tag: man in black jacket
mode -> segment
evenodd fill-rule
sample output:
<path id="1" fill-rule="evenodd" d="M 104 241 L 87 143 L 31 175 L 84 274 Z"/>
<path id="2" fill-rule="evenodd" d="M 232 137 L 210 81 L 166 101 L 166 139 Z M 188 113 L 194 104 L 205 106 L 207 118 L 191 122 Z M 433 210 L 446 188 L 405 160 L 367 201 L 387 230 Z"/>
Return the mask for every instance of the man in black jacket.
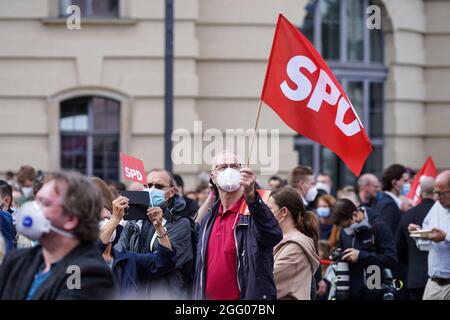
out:
<path id="1" fill-rule="evenodd" d="M 391 231 L 393 237 L 395 237 L 400 220 L 401 214 L 400 209 L 401 201 L 399 198 L 404 186 L 408 179 L 408 174 L 406 169 L 404 166 L 397 164 L 393 164 L 384 170 L 382 180 L 382 189 L 384 192 L 381 199 L 377 203 L 375 207 L 375 211 L 379 212 Z"/>
<path id="2" fill-rule="evenodd" d="M 150 200 L 154 206 L 148 210 L 153 214 L 163 213 L 163 224 L 167 231 L 168 236 L 176 252 L 174 259 L 176 268 L 161 274 L 145 284 L 146 290 L 145 298 L 150 299 L 189 299 L 191 296 L 194 267 L 194 257 L 193 250 L 191 217 L 186 210 L 186 203 L 183 198 L 175 192 L 175 185 L 173 175 L 169 172 L 163 169 L 152 169 L 147 176 L 147 184 L 149 188 L 150 196 Z M 155 228 L 149 219 L 135 221 L 128 221 L 124 228 L 119 241 L 114 247 L 119 251 L 127 251 L 137 253 L 148 253 L 157 251 L 157 235 L 155 232 Z M 156 196 L 160 194 L 159 198 Z"/>
<path id="3" fill-rule="evenodd" d="M 349 263 L 350 288 L 350 299 L 380 299 L 381 290 L 369 289 L 367 285 L 367 281 L 368 277 L 367 268 L 374 265 L 381 269 L 394 267 L 397 261 L 395 246 L 393 238 L 388 228 L 377 212 L 356 203 L 348 199 L 344 198 L 337 201 L 333 207 L 332 218 L 335 225 L 342 228 L 339 241 L 339 247 L 343 250 L 344 254 L 342 260 Z"/>
<path id="4" fill-rule="evenodd" d="M 433 198 L 434 179 L 431 177 L 422 177 L 420 183 L 422 201 L 420 204 L 405 212 L 402 216 L 396 238 L 397 242 L 397 247 L 399 262 L 407 266 L 407 276 L 406 287 L 408 291 L 408 295 L 411 300 L 422 300 L 423 295 L 428 278 L 428 251 L 420 251 L 417 247 L 415 240 L 411 238 L 408 229 L 408 224 L 422 225 L 426 216 L 435 202 Z"/>
<path id="5" fill-rule="evenodd" d="M 18 231 L 33 240 L 39 240 L 40 245 L 32 248 L 12 251 L 6 255 L 0 270 L 0 299 L 28 300 L 55 299 L 102 299 L 112 297 L 114 285 L 113 278 L 111 273 L 94 244 L 99 232 L 98 223 L 102 206 L 102 198 L 100 192 L 88 179 L 80 174 L 74 173 L 56 173 L 49 176 L 47 181 L 36 196 L 36 202 L 31 202 L 23 205 L 22 210 L 17 213 L 17 225 Z"/>

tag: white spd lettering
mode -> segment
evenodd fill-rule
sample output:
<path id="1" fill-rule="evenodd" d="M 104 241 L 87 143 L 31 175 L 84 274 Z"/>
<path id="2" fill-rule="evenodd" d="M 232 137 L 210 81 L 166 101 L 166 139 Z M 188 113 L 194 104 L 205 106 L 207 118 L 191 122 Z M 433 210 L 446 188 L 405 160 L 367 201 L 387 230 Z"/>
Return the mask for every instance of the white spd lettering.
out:
<path id="1" fill-rule="evenodd" d="M 142 180 L 142 174 L 137 170 L 126 167 L 125 168 L 125 176 L 129 178 L 137 178 L 138 180 Z"/>
<path id="2" fill-rule="evenodd" d="M 282 82 L 280 86 L 282 92 L 289 100 L 296 101 L 301 101 L 305 99 L 311 94 L 309 101 L 307 103 L 307 107 L 314 111 L 319 112 L 323 102 L 327 102 L 330 106 L 337 106 L 337 111 L 335 121 L 335 125 L 347 136 L 352 136 L 361 131 L 362 125 L 352 105 L 344 97 L 329 76 L 324 70 L 319 69 L 319 76 L 314 88 L 308 78 L 301 71 L 302 67 L 312 74 L 317 71 L 317 67 L 312 60 L 305 56 L 298 55 L 290 59 L 286 67 L 286 71 L 289 78 L 298 88 L 292 89 L 286 81 Z M 357 118 L 348 124 L 343 121 L 346 113 L 350 108 Z M 331 89 L 327 93 L 327 88 Z"/>

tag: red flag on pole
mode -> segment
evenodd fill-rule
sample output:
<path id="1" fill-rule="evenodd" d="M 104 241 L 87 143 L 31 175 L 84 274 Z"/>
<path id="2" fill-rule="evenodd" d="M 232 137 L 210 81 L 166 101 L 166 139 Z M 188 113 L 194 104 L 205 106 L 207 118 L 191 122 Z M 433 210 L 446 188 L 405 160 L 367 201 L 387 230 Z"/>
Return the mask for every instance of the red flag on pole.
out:
<path id="1" fill-rule="evenodd" d="M 421 200 L 421 196 L 420 179 L 425 176 L 430 177 L 436 178 L 438 174 L 438 172 L 431 156 L 430 157 L 429 156 L 419 172 L 416 174 L 411 186 L 411 188 L 407 196 L 409 199 L 413 200 L 414 205 L 416 205 L 420 203 L 422 199 Z"/>
<path id="2" fill-rule="evenodd" d="M 372 149 L 371 144 L 360 120 L 344 91 L 326 63 L 305 36 L 280 13 L 278 20 L 264 83 L 261 99 L 274 110 L 287 125 L 298 133 L 315 141 L 329 148 L 341 158 L 355 175 L 359 176 L 363 166 Z"/>

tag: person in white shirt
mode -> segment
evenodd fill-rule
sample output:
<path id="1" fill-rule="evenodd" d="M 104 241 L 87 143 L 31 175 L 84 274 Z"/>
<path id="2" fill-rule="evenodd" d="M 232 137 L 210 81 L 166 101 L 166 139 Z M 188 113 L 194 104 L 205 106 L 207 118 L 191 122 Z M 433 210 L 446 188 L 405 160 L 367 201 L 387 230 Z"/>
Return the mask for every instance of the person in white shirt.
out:
<path id="1" fill-rule="evenodd" d="M 431 230 L 431 233 L 424 239 L 417 240 L 417 243 L 420 249 L 429 251 L 428 260 L 428 272 L 429 278 L 425 288 L 423 300 L 450 300 L 450 170 L 446 170 L 439 174 L 435 181 L 434 192 L 438 200 L 430 210 L 425 218 L 422 227 L 411 223 L 408 227 L 409 232 L 417 230 Z"/>

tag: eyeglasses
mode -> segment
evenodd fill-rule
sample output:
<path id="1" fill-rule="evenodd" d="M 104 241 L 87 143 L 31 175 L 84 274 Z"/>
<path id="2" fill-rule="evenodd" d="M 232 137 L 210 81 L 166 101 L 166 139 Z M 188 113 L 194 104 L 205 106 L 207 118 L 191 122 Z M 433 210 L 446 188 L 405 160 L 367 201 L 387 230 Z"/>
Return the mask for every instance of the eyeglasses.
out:
<path id="1" fill-rule="evenodd" d="M 163 184 L 157 184 L 149 183 L 147 184 L 149 188 L 152 188 L 153 187 L 157 189 L 164 190 L 162 189 L 167 188 L 170 186 L 161 185 Z"/>
<path id="2" fill-rule="evenodd" d="M 239 163 L 234 163 L 232 164 L 220 164 L 215 167 L 216 170 L 221 171 L 222 171 L 229 167 L 233 169 L 234 169 L 238 170 L 242 168 L 242 165 Z"/>
<path id="3" fill-rule="evenodd" d="M 446 194 L 450 192 L 450 189 L 446 190 L 440 191 L 434 191 L 433 193 L 439 198 L 443 197 Z"/>

